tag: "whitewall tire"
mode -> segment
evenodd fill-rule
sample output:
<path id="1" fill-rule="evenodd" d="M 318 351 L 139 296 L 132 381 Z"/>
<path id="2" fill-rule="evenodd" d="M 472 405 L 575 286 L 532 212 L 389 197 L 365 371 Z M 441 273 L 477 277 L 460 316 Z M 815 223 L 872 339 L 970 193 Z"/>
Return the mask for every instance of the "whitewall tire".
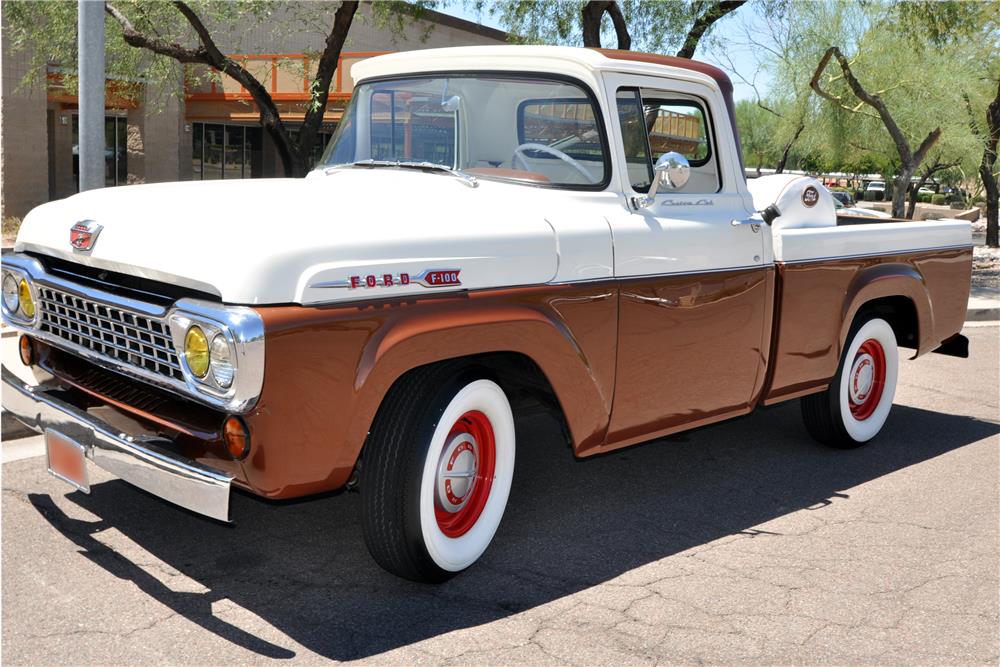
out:
<path id="1" fill-rule="evenodd" d="M 396 383 L 383 402 L 365 447 L 361 483 L 363 525 L 368 549 L 377 562 L 390 572 L 411 580 L 433 582 L 442 581 L 474 564 L 490 545 L 504 513 L 512 484 L 516 446 L 513 413 L 503 389 L 481 372 L 447 363 L 413 371 Z"/>
<path id="2" fill-rule="evenodd" d="M 847 448 L 859 446 L 872 439 L 881 431 L 891 410 L 898 377 L 898 348 L 895 334 L 887 321 L 877 317 L 860 317 L 852 327 L 835 376 L 826 391 L 805 397 L 801 401 L 803 418 L 811 435 L 819 441 L 833 446 Z"/>

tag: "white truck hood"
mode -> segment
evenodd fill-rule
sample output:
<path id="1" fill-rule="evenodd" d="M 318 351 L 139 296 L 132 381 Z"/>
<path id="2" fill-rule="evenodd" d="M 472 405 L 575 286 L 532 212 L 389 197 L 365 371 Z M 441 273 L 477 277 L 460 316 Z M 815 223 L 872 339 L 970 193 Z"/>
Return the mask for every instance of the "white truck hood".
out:
<path id="1" fill-rule="evenodd" d="M 473 188 L 450 174 L 391 168 L 352 168 L 313 173 L 309 178 L 168 183 L 93 190 L 37 207 L 24 219 L 14 250 L 54 256 L 103 269 L 158 280 L 218 295 L 225 303 L 242 304 L 314 303 L 391 296 L 397 294 L 546 283 L 555 276 L 558 262 L 555 235 L 526 186 L 482 180 Z M 86 219 L 103 225 L 91 251 L 74 250 L 70 243 L 70 227 Z M 459 271 L 457 284 L 429 288 L 416 280 L 405 286 L 398 284 L 401 273 L 416 278 L 426 271 Z M 364 283 L 368 275 L 377 276 L 377 288 L 350 287 L 352 275 Z M 397 277 L 384 287 L 382 277 L 387 274 Z"/>

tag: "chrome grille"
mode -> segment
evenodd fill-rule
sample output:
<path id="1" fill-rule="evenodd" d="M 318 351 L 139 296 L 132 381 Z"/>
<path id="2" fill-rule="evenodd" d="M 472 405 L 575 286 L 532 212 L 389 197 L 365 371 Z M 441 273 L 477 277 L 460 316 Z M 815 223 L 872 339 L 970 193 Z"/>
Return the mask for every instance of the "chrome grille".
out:
<path id="1" fill-rule="evenodd" d="M 173 348 L 168 328 L 161 320 L 74 295 L 45 285 L 38 285 L 40 325 L 41 330 L 74 344 L 88 349 L 112 361 L 155 373 L 174 380 L 184 380 L 178 356 Z"/>

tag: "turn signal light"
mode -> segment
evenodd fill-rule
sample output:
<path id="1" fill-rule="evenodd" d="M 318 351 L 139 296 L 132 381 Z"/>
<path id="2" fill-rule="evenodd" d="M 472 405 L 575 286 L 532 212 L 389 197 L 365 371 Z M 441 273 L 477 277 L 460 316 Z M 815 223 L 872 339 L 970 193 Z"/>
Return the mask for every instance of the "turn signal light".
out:
<path id="1" fill-rule="evenodd" d="M 32 366 L 35 362 L 35 350 L 33 342 L 31 338 L 25 335 L 22 335 L 19 340 L 19 353 L 22 363 L 26 366 Z"/>
<path id="2" fill-rule="evenodd" d="M 233 416 L 229 416 L 224 423 L 224 438 L 227 451 L 234 460 L 242 460 L 248 455 L 250 448 L 250 434 L 244 422 L 240 418 Z"/>

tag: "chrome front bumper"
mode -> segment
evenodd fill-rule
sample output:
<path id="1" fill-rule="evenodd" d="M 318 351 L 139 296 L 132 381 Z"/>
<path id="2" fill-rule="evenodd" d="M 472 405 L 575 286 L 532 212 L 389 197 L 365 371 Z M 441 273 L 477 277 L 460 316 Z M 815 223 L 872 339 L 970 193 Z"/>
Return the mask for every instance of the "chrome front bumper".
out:
<path id="1" fill-rule="evenodd" d="M 54 393 L 57 387 L 45 384 L 37 386 L 27 385 L 6 368 L 2 367 L 3 407 L 28 427 L 40 433 L 51 428 L 84 446 L 86 458 L 98 466 L 127 482 L 165 500 L 205 516 L 225 522 L 229 522 L 229 505 L 232 476 L 178 455 L 158 445 L 156 441 L 124 434 L 97 418 L 57 397 Z"/>

